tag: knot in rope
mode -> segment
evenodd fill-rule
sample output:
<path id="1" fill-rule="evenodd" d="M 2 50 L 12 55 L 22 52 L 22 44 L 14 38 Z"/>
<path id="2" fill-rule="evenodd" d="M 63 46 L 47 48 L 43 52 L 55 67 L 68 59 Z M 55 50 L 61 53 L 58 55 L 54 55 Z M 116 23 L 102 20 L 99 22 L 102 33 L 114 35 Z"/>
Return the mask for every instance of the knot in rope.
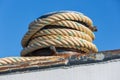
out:
<path id="1" fill-rule="evenodd" d="M 93 33 L 94 29 L 93 24 L 91 19 L 84 15 L 80 13 L 72 11 L 64 11 L 60 12 L 57 12 L 44 15 L 35 20 L 29 25 L 29 29 L 27 33 L 25 35 L 22 40 L 22 45 L 24 49 L 22 50 L 21 55 L 24 56 L 34 52 L 34 51 L 45 48 L 52 46 L 53 46 L 60 48 L 65 48 L 74 49 L 80 51 L 82 51 L 84 53 L 89 53 L 91 52 L 96 53 L 98 50 L 94 44 L 92 42 L 95 38 L 94 34 Z"/>

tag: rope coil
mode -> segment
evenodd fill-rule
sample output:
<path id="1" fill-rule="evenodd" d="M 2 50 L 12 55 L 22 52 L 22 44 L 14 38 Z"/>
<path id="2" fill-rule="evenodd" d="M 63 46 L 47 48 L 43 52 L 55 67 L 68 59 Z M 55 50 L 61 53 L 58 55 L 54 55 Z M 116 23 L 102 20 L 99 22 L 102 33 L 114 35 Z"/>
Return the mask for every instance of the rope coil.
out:
<path id="1" fill-rule="evenodd" d="M 93 25 L 91 19 L 84 15 L 80 13 L 76 12 L 64 11 L 66 12 L 58 12 L 45 15 L 39 18 L 34 21 L 29 25 L 29 29 L 27 33 L 25 35 L 22 41 L 22 45 L 24 49 L 22 50 L 21 55 L 24 56 L 33 52 L 40 49 L 48 47 L 53 46 L 57 47 L 70 48 L 82 51 L 85 53 L 89 53 L 91 52 L 96 53 L 98 50 L 94 44 L 91 42 L 93 41 L 95 37 L 92 31 L 93 27 Z"/>

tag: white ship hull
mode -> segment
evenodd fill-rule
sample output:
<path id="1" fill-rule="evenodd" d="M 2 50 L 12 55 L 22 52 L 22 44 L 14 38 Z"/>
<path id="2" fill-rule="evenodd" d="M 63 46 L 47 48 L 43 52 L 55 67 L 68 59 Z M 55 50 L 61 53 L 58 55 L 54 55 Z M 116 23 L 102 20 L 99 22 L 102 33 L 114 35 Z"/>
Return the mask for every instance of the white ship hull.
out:
<path id="1" fill-rule="evenodd" d="M 50 69 L 50 68 L 46 70 L 42 70 L 42 71 L 40 70 L 32 71 L 28 72 L 30 71 L 23 73 L 25 72 L 20 72 L 11 74 L 3 75 L 0 76 L 0 80 L 9 80 L 7 79 L 12 80 L 120 80 L 120 60 L 115 60 L 111 62 L 94 63 L 90 64 L 80 65 L 68 67 L 62 67 Z"/>

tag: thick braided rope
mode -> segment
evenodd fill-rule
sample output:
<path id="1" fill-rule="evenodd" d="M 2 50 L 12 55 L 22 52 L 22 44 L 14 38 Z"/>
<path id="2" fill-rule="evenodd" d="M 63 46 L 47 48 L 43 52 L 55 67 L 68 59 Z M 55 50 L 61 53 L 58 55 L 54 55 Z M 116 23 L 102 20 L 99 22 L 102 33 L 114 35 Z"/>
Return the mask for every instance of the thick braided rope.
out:
<path id="1" fill-rule="evenodd" d="M 83 32 L 78 31 L 69 29 L 62 29 L 59 28 L 55 29 L 48 29 L 37 32 L 32 38 L 36 38 L 40 36 L 41 37 L 46 37 L 51 38 L 46 35 L 52 35 L 58 36 L 56 35 L 68 36 L 79 37 L 91 42 L 92 42 L 92 38 L 87 34 L 86 34 Z M 51 37 L 52 37 L 53 36 L 51 36 Z M 30 42 L 31 42 L 31 41 L 30 40 Z"/>
<path id="2" fill-rule="evenodd" d="M 92 23 L 92 22 L 89 18 L 84 15 L 72 12 L 68 12 L 68 14 L 66 11 L 65 13 L 61 13 L 55 14 L 52 15 L 47 17 L 47 18 L 38 19 L 31 23 L 29 27 L 29 30 L 24 37 L 22 41 L 22 46 L 25 47 L 26 47 L 28 42 L 33 35 L 42 28 L 47 25 L 49 25 L 53 23 L 56 23 L 57 22 L 66 20 L 71 21 L 80 21 L 85 23 L 89 25 L 89 26 L 93 26 Z"/>
<path id="3" fill-rule="evenodd" d="M 24 62 L 25 63 L 37 61 L 40 61 L 41 64 L 47 62 L 61 61 L 58 59 L 63 58 L 65 57 L 59 56 L 49 56 L 47 57 L 13 57 L 1 58 L 0 61 L 0 68 L 4 66 L 7 66 L 8 64 L 8 66 L 16 64 L 19 64 Z"/>
<path id="4" fill-rule="evenodd" d="M 93 33 L 90 29 L 86 28 L 86 26 L 85 26 L 80 23 L 66 20 L 62 21 L 60 21 L 49 25 L 53 25 L 62 26 L 60 27 L 65 26 L 67 28 L 71 28 L 85 33 L 89 35 L 93 40 L 95 37 Z"/>
<path id="5" fill-rule="evenodd" d="M 29 27 L 29 30 L 24 37 L 22 41 L 22 44 L 24 48 L 21 53 L 22 55 L 23 56 L 32 52 L 36 51 L 36 50 L 52 46 L 58 47 L 71 48 L 78 50 L 83 51 L 86 53 L 87 53 L 91 52 L 89 51 L 96 52 L 98 51 L 96 47 L 93 43 L 91 43 L 92 41 L 95 37 L 93 33 L 89 28 L 89 27 L 93 26 L 92 23 L 92 21 L 87 17 L 82 14 L 80 14 L 72 12 L 63 12 L 61 13 L 57 13 L 52 15 L 46 16 L 48 17 L 38 19 L 31 23 Z M 57 26 L 55 27 L 60 26 L 59 28 L 46 29 L 42 29 L 47 25 L 50 26 L 54 25 Z M 85 25 L 81 23 L 85 23 L 86 25 Z M 87 24 L 88 26 L 86 26 Z"/>

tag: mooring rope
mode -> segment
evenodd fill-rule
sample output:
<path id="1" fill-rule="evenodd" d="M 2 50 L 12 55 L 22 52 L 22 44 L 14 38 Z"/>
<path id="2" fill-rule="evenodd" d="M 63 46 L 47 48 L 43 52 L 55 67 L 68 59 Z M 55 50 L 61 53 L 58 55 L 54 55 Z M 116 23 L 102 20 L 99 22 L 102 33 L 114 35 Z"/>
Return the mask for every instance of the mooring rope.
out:
<path id="1" fill-rule="evenodd" d="M 64 57 L 56 56 L 47 56 L 49 57 L 45 56 L 47 57 L 11 57 L 1 58 L 0 61 L 0 69 L 2 65 L 3 66 L 8 66 L 13 65 L 17 64 L 15 65 L 26 63 L 34 62 L 35 61 L 39 61 L 42 65 L 42 63 L 49 62 L 58 61 L 58 60 L 63 58 Z"/>
<path id="2" fill-rule="evenodd" d="M 76 12 L 72 11 L 64 11 L 62 12 L 57 12 L 44 15 L 35 20 L 29 25 L 29 29 L 27 33 L 25 35 L 22 40 L 22 43 L 23 49 L 21 53 L 21 56 L 26 56 L 27 54 L 34 53 L 34 51 L 52 46 L 57 47 L 74 49 L 79 51 L 83 51 L 86 55 L 86 53 L 96 53 L 98 50 L 94 44 L 91 42 L 95 39 L 95 35 L 93 33 L 94 29 L 93 24 L 91 19 L 81 13 Z M 0 61 L 0 71 L 12 70 L 13 69 L 20 68 L 24 67 L 23 68 L 30 66 L 34 64 L 37 65 L 39 64 L 44 66 L 48 64 L 61 64 L 66 63 L 68 57 L 74 55 L 78 56 L 78 54 L 77 52 L 72 52 L 74 54 L 70 54 L 71 52 L 66 52 L 70 55 L 65 54 L 48 56 L 26 57 L 13 57 L 1 58 Z M 79 56 L 80 56 L 85 54 L 80 54 Z"/>
<path id="3" fill-rule="evenodd" d="M 52 46 L 64 48 L 71 48 L 77 50 L 82 51 L 86 53 L 90 53 L 91 52 L 96 53 L 98 50 L 94 44 L 91 42 L 93 41 L 95 37 L 93 33 L 93 24 L 91 20 L 91 19 L 86 16 L 82 14 L 77 12 L 64 11 L 62 12 L 58 12 L 45 15 L 35 20 L 29 25 L 29 29 L 27 33 L 25 35 L 22 41 L 22 45 L 24 49 L 22 50 L 21 55 L 24 56 L 33 52 L 40 49 Z"/>

